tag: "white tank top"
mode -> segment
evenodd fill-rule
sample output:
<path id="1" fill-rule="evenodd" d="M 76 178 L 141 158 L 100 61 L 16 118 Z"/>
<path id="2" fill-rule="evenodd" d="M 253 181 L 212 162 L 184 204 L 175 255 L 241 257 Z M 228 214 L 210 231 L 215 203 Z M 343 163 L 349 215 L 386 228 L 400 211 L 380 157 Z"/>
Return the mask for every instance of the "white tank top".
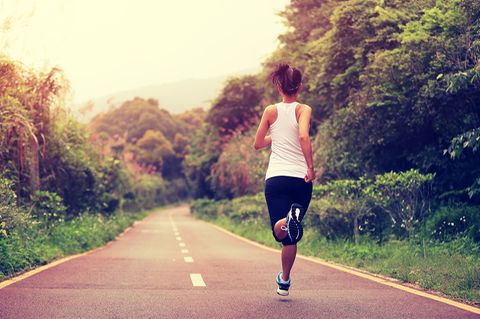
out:
<path id="1" fill-rule="evenodd" d="M 282 102 L 276 104 L 277 114 L 277 119 L 270 127 L 270 131 L 272 139 L 271 152 L 268 168 L 266 174 L 266 179 L 276 176 L 287 176 L 304 178 L 307 172 L 307 164 L 302 151 L 299 140 L 299 129 L 295 111 L 299 102 L 286 103 Z"/>

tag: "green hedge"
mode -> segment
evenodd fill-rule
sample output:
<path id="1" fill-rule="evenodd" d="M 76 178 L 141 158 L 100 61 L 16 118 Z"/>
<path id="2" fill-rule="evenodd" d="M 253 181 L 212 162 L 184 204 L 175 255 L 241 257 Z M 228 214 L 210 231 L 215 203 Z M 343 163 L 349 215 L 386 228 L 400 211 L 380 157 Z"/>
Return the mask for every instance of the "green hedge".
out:
<path id="1" fill-rule="evenodd" d="M 427 288 L 442 292 L 454 297 L 480 303 L 480 245 L 464 234 L 460 233 L 448 241 L 437 240 L 433 237 L 425 239 L 421 237 L 413 236 L 408 239 L 400 240 L 391 237 L 387 240 L 379 241 L 366 233 L 361 236 L 356 243 L 349 237 L 337 236 L 335 232 L 340 229 L 348 233 L 352 224 L 349 216 L 329 205 L 334 205 L 325 198 L 313 200 L 310 208 L 304 220 L 305 234 L 299 245 L 299 253 L 310 255 L 389 276 Z M 280 245 L 272 238 L 265 201 L 262 194 L 257 195 L 237 198 L 230 201 L 198 200 L 191 203 L 192 214 L 198 218 L 209 221 L 247 238 L 279 249 Z M 427 221 L 428 227 L 435 228 L 437 224 L 443 225 L 443 211 L 448 208 L 442 208 L 431 221 Z M 473 212 L 479 208 L 470 207 Z"/>
<path id="2" fill-rule="evenodd" d="M 113 239 L 136 220 L 143 218 L 147 215 L 146 211 L 139 213 L 131 213 L 117 212 L 107 216 L 100 214 L 87 213 L 70 220 L 58 223 L 48 228 L 32 219 L 20 227 L 15 228 L 9 232 L 8 236 L 0 235 L 0 280 L 5 279 L 21 271 L 40 265 L 45 264 L 54 259 L 86 251 L 100 246 Z"/>

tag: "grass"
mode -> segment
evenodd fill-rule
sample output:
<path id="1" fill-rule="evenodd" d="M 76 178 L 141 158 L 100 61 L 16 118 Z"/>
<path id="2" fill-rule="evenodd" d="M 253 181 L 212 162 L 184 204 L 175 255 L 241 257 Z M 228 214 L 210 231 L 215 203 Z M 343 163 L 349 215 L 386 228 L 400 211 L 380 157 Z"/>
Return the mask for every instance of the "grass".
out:
<path id="1" fill-rule="evenodd" d="M 37 224 L 32 224 L 20 229 L 16 229 L 10 233 L 8 237 L 0 237 L 0 281 L 5 280 L 22 272 L 56 259 L 90 250 L 103 245 L 114 238 L 137 220 L 144 219 L 152 210 L 132 213 L 128 212 L 117 212 L 107 217 L 99 214 L 87 213 L 68 221 L 63 222 L 50 229 L 46 229 Z"/>
<path id="2" fill-rule="evenodd" d="M 410 241 L 391 240 L 380 245 L 367 238 L 362 238 L 358 245 L 348 240 L 327 240 L 312 229 L 306 229 L 304 236 L 298 247 L 300 254 L 318 257 L 327 260 L 385 275 L 429 289 L 443 293 L 457 299 L 480 305 L 480 269 L 479 246 L 465 238 L 458 238 L 450 242 L 428 242 L 426 250 L 426 258 L 421 244 Z M 251 219 L 235 220 L 221 214 L 214 218 L 203 218 L 235 233 L 247 238 L 271 247 L 279 248 L 280 246 L 272 237 L 269 226 L 261 219 Z"/>

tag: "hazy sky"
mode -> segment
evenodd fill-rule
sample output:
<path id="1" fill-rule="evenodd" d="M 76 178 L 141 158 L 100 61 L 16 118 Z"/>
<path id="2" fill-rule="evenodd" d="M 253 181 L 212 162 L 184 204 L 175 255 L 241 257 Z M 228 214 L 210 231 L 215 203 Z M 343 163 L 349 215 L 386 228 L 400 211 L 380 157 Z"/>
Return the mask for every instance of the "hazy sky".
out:
<path id="1" fill-rule="evenodd" d="M 6 18 L 13 18 L 12 28 L 1 35 L 4 52 L 27 65 L 42 68 L 57 66 L 63 69 L 75 93 L 75 101 L 79 102 L 121 90 L 191 78 L 202 78 L 228 74 L 246 69 L 259 68 L 261 63 L 278 45 L 277 36 L 285 31 L 282 19 L 277 14 L 290 1 L 286 0 L 132 0 L 45 0 L 41 1 L 27 0 L 0 0 L 0 22 L 4 23 Z"/>

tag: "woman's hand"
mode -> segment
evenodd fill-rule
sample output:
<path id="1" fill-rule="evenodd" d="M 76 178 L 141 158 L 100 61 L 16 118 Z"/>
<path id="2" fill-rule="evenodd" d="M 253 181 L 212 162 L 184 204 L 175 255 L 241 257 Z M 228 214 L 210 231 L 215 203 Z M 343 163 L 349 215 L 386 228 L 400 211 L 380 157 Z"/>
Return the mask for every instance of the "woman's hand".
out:
<path id="1" fill-rule="evenodd" d="M 314 168 L 308 168 L 307 171 L 307 175 L 306 173 L 304 180 L 305 178 L 305 182 L 310 183 L 308 182 L 312 182 L 314 181 L 316 176 L 315 173 Z"/>
<path id="2" fill-rule="evenodd" d="M 313 160 L 313 156 L 311 143 L 309 135 L 309 131 L 312 108 L 306 105 L 301 105 L 300 114 L 298 122 L 299 128 L 299 140 L 302 151 L 308 168 L 307 173 L 304 178 L 306 183 L 313 182 L 316 176 L 315 175 Z"/>

